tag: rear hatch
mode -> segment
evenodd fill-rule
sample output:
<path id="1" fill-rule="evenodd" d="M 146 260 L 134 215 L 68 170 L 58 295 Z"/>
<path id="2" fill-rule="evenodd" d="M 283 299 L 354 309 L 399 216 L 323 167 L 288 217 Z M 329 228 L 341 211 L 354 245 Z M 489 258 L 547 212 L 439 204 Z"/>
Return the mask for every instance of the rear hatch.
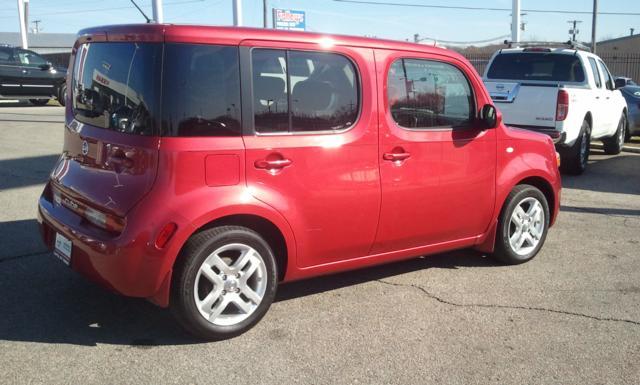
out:
<path id="1" fill-rule="evenodd" d="M 567 85 L 582 85 L 585 81 L 585 76 L 582 64 L 579 57 L 573 53 L 568 53 L 564 51 L 555 52 L 547 48 L 534 48 L 511 52 L 502 52 L 496 55 L 487 69 L 485 77 L 485 84 L 490 95 L 502 113 L 505 124 L 540 127 L 555 127 L 555 119 L 558 94 L 559 87 Z"/>
<path id="2" fill-rule="evenodd" d="M 104 219 L 103 213 L 123 218 L 129 210 L 149 192 L 155 180 L 158 165 L 160 92 L 161 84 L 162 42 L 111 42 L 106 38 L 99 42 L 93 41 L 78 45 L 73 60 L 74 64 L 70 80 L 71 103 L 67 104 L 65 135 L 63 153 L 52 175 L 53 197 L 57 202 L 78 213 L 87 216 L 87 210 L 99 219 L 97 224 Z"/>

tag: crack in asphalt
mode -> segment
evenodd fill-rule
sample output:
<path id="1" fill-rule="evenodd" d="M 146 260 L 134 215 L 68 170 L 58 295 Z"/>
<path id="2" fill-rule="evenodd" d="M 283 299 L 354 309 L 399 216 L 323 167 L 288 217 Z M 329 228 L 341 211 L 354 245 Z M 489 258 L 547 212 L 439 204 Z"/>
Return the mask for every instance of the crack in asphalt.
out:
<path id="1" fill-rule="evenodd" d="M 387 285 L 399 287 L 413 288 L 418 290 L 425 294 L 426 296 L 443 304 L 458 307 L 472 307 L 483 308 L 506 309 L 522 310 L 535 311 L 567 315 L 585 318 L 600 321 L 606 321 L 624 323 L 640 326 L 640 322 L 632 320 L 608 317 L 601 317 L 580 313 L 561 310 L 537 307 L 510 305 L 488 304 L 468 304 L 458 303 L 444 299 L 430 292 L 421 286 L 413 284 L 402 284 L 378 279 L 377 282 Z"/>
<path id="2" fill-rule="evenodd" d="M 42 255 L 47 254 L 50 252 L 48 251 L 39 251 L 37 252 L 36 252 L 25 254 L 15 256 L 3 257 L 5 258 L 0 257 L 0 264 L 5 262 L 12 261 L 24 258 Z"/>

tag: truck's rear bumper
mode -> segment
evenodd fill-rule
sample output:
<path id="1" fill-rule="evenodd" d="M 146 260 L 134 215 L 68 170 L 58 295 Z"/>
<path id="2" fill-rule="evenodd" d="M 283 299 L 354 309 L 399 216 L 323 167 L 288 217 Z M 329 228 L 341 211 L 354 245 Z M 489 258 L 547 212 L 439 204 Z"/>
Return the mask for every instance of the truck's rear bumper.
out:
<path id="1" fill-rule="evenodd" d="M 539 132 L 549 136 L 553 140 L 554 144 L 559 144 L 564 143 L 566 137 L 566 133 L 559 131 L 554 128 L 547 127 L 541 126 L 534 126 L 511 124 L 506 123 L 508 126 Z"/>

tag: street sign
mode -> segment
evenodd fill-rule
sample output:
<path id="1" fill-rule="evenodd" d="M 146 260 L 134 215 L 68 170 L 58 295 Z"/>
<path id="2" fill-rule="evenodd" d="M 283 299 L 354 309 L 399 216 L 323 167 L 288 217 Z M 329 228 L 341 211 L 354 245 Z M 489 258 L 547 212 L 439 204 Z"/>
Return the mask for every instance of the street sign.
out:
<path id="1" fill-rule="evenodd" d="M 299 31 L 306 31 L 306 16 L 304 11 L 276 9 L 274 7 L 273 12 L 273 20 L 274 28 L 277 29 Z"/>

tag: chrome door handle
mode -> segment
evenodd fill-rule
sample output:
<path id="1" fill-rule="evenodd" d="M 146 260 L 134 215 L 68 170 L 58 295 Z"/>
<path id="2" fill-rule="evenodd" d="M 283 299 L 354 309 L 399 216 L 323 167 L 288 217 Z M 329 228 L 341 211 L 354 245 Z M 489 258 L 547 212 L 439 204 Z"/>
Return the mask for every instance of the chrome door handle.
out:
<path id="1" fill-rule="evenodd" d="M 263 159 L 259 160 L 256 160 L 254 164 L 256 168 L 261 169 L 280 169 L 288 166 L 292 164 L 292 160 L 288 159 L 284 159 L 270 160 Z"/>

